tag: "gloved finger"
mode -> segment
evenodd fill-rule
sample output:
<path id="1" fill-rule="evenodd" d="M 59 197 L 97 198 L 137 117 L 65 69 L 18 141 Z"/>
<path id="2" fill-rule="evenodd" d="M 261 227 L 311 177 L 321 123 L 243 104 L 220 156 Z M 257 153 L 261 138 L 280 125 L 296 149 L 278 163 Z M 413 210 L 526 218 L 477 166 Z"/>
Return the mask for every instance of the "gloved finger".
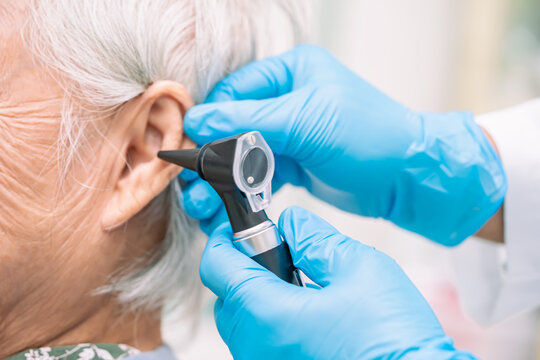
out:
<path id="1" fill-rule="evenodd" d="M 219 209 L 223 204 L 221 199 L 215 190 L 205 181 L 201 179 L 197 179 L 188 184 L 182 191 L 183 199 L 183 207 L 187 215 L 196 219 L 201 220 L 208 219 L 214 216 Z"/>
<path id="2" fill-rule="evenodd" d="M 360 243 L 342 234 L 321 218 L 306 210 L 298 207 L 290 207 L 281 214 L 279 221 L 279 229 L 282 236 L 288 243 L 295 266 L 302 270 L 311 280 L 323 287 L 335 281 L 345 280 L 349 275 L 358 269 L 358 264 L 362 259 L 362 254 L 369 254 L 377 250 Z"/>
<path id="3" fill-rule="evenodd" d="M 303 168 L 299 165 L 297 161 L 287 156 L 283 155 L 275 155 L 275 170 L 274 179 L 276 183 L 282 185 L 286 183 L 289 183 L 295 186 L 304 186 L 306 178 Z M 278 191 L 277 187 L 274 191 Z"/>
<path id="4" fill-rule="evenodd" d="M 189 186 L 189 184 L 196 180 L 196 179 L 200 179 L 197 173 L 188 169 L 184 169 L 177 177 L 178 184 L 180 185 L 181 189 L 184 189 Z M 180 202 L 180 203 L 183 208 L 183 197 Z"/>
<path id="5" fill-rule="evenodd" d="M 215 102 L 246 100 L 250 99 L 254 100 L 258 100 L 280 96 L 291 91 L 294 80 L 292 76 L 295 58 L 295 51 L 291 50 L 281 55 L 276 56 L 253 62 L 239 69 L 226 77 L 215 86 L 205 101 L 206 103 Z"/>
<path id="6" fill-rule="evenodd" d="M 219 298 L 217 298 L 214 304 L 214 318 L 217 318 L 217 314 L 219 314 L 219 313 L 223 307 L 223 300 Z"/>
<path id="7" fill-rule="evenodd" d="M 188 182 L 190 182 L 198 178 L 199 178 L 199 176 L 196 171 L 195 171 L 188 169 L 183 169 L 179 175 L 177 176 Z"/>
<path id="8" fill-rule="evenodd" d="M 318 290 L 321 289 L 321 285 L 320 287 L 319 285 L 312 283 L 307 282 L 303 285 L 307 288 L 314 289 Z"/>
<path id="9" fill-rule="evenodd" d="M 203 232 L 208 235 L 212 234 L 218 227 L 224 224 L 230 224 L 228 216 L 224 205 L 222 203 L 221 205 L 213 216 L 209 218 L 200 221 L 200 227 Z"/>
<path id="10" fill-rule="evenodd" d="M 291 50 L 280 55 L 250 63 L 231 74 L 218 83 L 207 98 L 205 103 L 215 102 L 249 100 L 247 99 L 258 100 L 281 96 L 302 86 L 306 81 L 328 76 L 325 70 L 329 64 L 336 61 L 327 50 L 320 47 L 308 44 L 301 44 Z"/>
<path id="11" fill-rule="evenodd" d="M 275 170 L 274 175 L 272 179 L 272 192 L 275 193 L 279 191 L 285 184 L 289 182 L 288 179 L 289 178 L 288 173 L 289 170 L 287 165 L 287 160 L 283 160 L 284 156 L 274 155 L 275 163 Z"/>
<path id="12" fill-rule="evenodd" d="M 287 94 L 277 98 L 264 100 L 251 100 L 224 102 L 198 105 L 191 108 L 186 114 L 183 125 L 187 136 L 199 144 L 204 144 L 222 138 L 244 132 L 256 130 L 260 131 L 274 153 L 281 154 L 285 148 L 295 120 L 295 116 L 290 114 L 296 110 L 287 108 L 302 105 L 292 100 L 291 94 Z"/>
<path id="13" fill-rule="evenodd" d="M 224 224 L 216 229 L 210 237 L 204 250 L 200 265 L 200 276 L 204 285 L 220 298 L 225 299 L 229 293 L 239 291 L 241 286 L 246 291 L 255 288 L 259 288 L 258 293 L 266 288 L 270 282 L 278 284 L 282 282 L 278 277 L 236 249 L 232 243 L 232 230 L 230 226 Z"/>
<path id="14" fill-rule="evenodd" d="M 286 183 L 287 182 L 282 181 L 282 179 L 274 177 L 272 180 L 272 193 L 275 193 L 279 191 Z"/>

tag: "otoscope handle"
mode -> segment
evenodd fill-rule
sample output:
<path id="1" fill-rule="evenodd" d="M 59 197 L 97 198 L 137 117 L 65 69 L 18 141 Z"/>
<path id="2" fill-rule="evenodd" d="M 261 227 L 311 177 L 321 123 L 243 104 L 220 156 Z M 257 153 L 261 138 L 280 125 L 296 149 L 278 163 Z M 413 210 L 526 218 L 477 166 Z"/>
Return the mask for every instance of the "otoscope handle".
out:
<path id="1" fill-rule="evenodd" d="M 299 271 L 294 266 L 287 243 L 283 241 L 276 227 L 272 222 L 268 220 L 253 228 L 242 231 L 234 234 L 234 243 L 235 247 L 258 263 L 272 272 L 283 280 L 299 286 L 303 286 Z"/>

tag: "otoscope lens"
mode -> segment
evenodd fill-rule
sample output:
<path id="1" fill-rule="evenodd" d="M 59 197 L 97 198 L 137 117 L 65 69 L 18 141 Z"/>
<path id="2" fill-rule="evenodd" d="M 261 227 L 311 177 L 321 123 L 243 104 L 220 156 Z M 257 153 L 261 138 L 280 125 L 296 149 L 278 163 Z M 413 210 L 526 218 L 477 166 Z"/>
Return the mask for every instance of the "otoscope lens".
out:
<path id="1" fill-rule="evenodd" d="M 248 186 L 252 187 L 256 187 L 260 185 L 265 178 L 268 170 L 268 161 L 267 157 L 265 153 L 262 149 L 258 148 L 252 148 L 246 155 L 242 164 L 242 174 L 245 181 Z"/>

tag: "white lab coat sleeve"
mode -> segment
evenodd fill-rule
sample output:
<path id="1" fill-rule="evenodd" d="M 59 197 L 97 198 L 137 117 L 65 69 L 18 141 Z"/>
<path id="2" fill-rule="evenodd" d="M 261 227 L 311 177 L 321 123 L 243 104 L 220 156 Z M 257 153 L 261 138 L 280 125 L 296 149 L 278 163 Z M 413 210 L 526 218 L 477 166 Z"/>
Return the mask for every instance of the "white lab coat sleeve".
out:
<path id="1" fill-rule="evenodd" d="M 455 249 L 452 255 L 457 277 L 456 282 L 464 310 L 478 322 L 485 325 L 493 324 L 509 317 L 540 307 L 540 98 L 509 109 L 477 117 L 476 121 L 492 136 L 498 148 L 508 181 L 508 189 L 504 204 L 504 227 L 505 245 L 495 244 L 479 239 L 471 238 Z"/>

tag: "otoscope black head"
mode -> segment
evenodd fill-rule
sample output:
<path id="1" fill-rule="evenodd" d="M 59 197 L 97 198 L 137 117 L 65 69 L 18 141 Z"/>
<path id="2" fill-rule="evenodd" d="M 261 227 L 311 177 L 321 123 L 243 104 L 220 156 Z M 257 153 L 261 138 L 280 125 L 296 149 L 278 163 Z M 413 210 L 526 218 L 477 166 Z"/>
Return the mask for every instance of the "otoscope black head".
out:
<path id="1" fill-rule="evenodd" d="M 199 176 L 210 184 L 223 199 L 234 231 L 238 232 L 259 224 L 267 219 L 263 209 L 267 207 L 270 202 L 271 194 L 271 184 L 274 168 L 274 159 L 271 151 L 259 132 L 248 132 L 228 138 L 215 141 L 207 144 L 199 149 L 161 151 L 157 154 L 161 159 L 198 172 Z"/>
<path id="2" fill-rule="evenodd" d="M 168 162 L 173 163 L 182 167 L 192 170 L 197 171 L 197 162 L 200 149 L 186 149 L 184 150 L 160 151 L 159 150 L 158 155 L 159 158 Z"/>

